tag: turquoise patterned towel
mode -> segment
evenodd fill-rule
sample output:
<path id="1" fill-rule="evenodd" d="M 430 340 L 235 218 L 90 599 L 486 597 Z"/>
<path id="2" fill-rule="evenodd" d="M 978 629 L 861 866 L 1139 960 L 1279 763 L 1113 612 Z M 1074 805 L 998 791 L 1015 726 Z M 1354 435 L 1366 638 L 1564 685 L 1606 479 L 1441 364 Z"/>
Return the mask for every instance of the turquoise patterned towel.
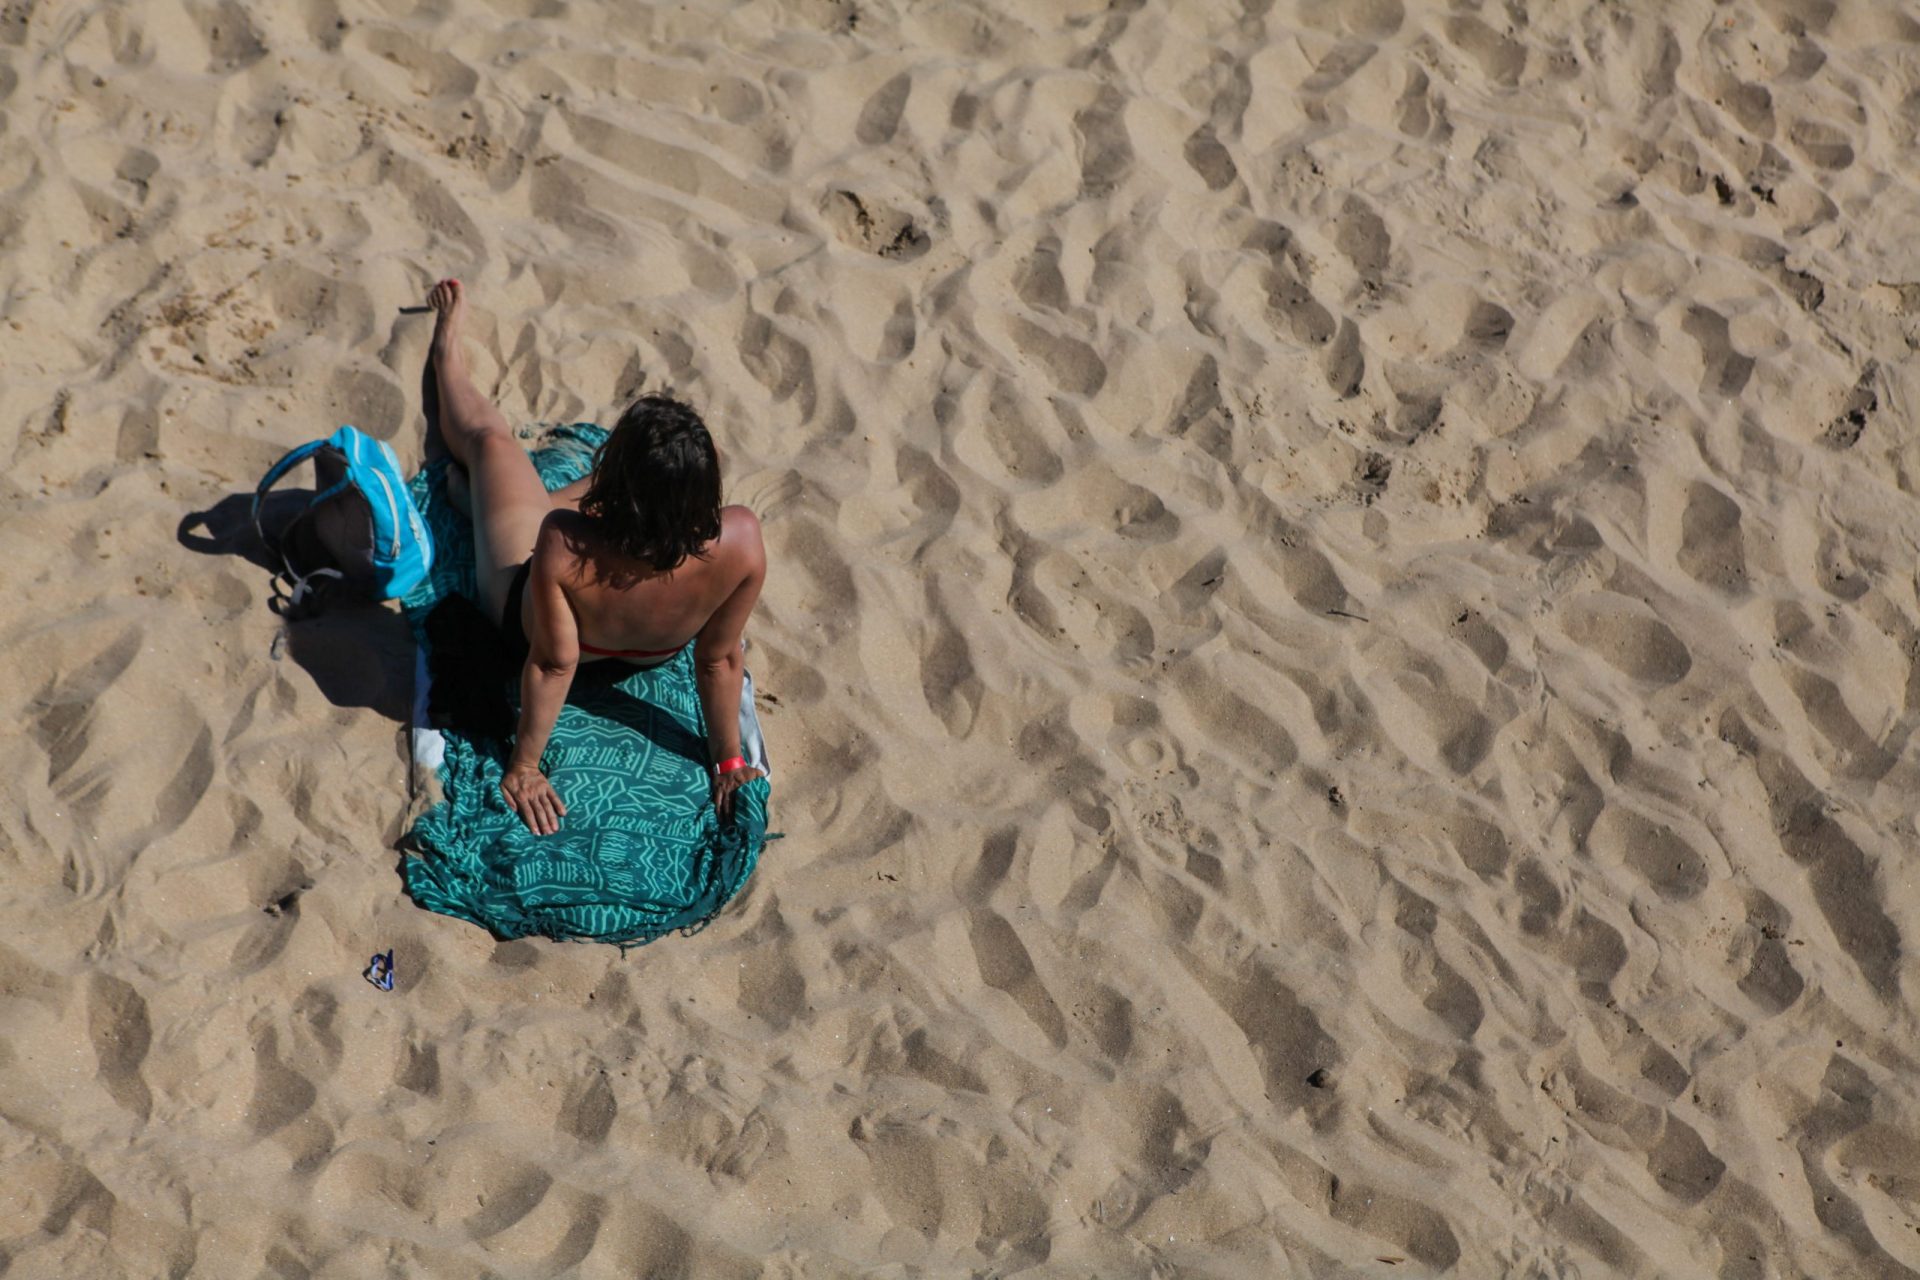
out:
<path id="1" fill-rule="evenodd" d="M 744 885 L 765 842 L 769 783 L 760 778 L 736 792 L 734 817 L 723 825 L 710 802 L 704 727 L 689 645 L 677 658 L 653 670 L 632 671 L 611 662 L 583 664 L 543 758 L 542 767 L 569 809 L 557 834 L 535 837 L 507 806 L 499 790 L 507 743 L 449 729 L 439 775 L 446 798 L 417 818 L 403 872 L 408 891 L 422 907 L 477 923 L 503 939 L 535 935 L 636 945 L 675 930 L 692 931 L 706 924 Z M 450 505 L 445 492 L 446 462 L 430 463 L 409 485 L 434 540 L 435 561 L 430 579 L 402 602 L 424 652 L 429 646 L 427 616 L 451 594 L 474 595 L 473 546 L 468 518 Z M 532 459 L 550 491 L 585 475 L 606 430 L 589 423 L 550 429 Z M 517 713 L 518 681 L 501 680 Z"/>

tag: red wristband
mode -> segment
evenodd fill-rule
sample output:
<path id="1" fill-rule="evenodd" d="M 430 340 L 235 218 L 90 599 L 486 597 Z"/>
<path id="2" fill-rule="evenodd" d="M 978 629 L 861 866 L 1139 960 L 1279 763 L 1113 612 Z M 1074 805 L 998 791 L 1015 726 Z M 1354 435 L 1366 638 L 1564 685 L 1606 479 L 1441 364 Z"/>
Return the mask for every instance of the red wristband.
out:
<path id="1" fill-rule="evenodd" d="M 746 767 L 747 762 L 743 757 L 735 756 L 714 765 L 714 772 L 715 776 L 721 776 L 740 768 Z"/>

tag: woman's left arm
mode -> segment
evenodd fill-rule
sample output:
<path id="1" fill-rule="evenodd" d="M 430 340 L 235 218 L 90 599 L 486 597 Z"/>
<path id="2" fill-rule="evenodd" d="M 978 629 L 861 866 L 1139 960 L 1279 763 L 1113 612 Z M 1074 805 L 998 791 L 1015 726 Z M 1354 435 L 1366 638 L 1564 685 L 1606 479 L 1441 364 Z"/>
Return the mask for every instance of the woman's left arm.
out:
<path id="1" fill-rule="evenodd" d="M 758 519 L 744 507 L 726 508 L 734 528 L 727 554 L 737 577 L 733 589 L 697 635 L 694 646 L 696 687 L 707 729 L 710 762 L 717 767 L 741 756 L 739 719 L 745 665 L 740 641 L 765 579 L 765 554 Z M 712 799 L 722 819 L 730 815 L 733 791 L 752 779 L 763 776 L 759 769 L 739 764 L 712 779 Z"/>
<path id="2" fill-rule="evenodd" d="M 567 808 L 538 766 L 563 705 L 579 661 L 578 625 L 559 578 L 574 559 L 555 515 L 543 523 L 529 572 L 525 595 L 534 619 L 528 635 L 530 651 L 521 675 L 522 704 L 513 748 L 502 783 L 502 792 L 511 807 L 535 834 L 553 834 Z"/>

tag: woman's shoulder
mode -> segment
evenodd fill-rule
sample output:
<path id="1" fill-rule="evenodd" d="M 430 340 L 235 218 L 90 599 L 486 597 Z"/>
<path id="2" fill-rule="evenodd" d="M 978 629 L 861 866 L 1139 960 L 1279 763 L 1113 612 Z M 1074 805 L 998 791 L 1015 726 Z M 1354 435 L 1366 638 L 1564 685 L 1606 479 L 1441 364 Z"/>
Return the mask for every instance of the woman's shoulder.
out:
<path id="1" fill-rule="evenodd" d="M 732 505 L 721 508 L 721 532 L 720 543 L 722 548 L 740 553 L 749 553 L 757 557 L 764 557 L 764 551 L 760 521 L 755 513 L 745 506 Z"/>
<path id="2" fill-rule="evenodd" d="M 751 510 L 743 506 L 728 506 L 721 509 L 721 535 L 713 547 L 709 560 L 719 581 L 729 592 L 746 582 L 763 580 L 766 566 L 766 558 L 759 519 Z"/>
<path id="3" fill-rule="evenodd" d="M 575 510 L 563 507 L 552 509 L 542 520 L 536 543 L 536 556 L 585 555 L 596 543 L 593 521 Z"/>

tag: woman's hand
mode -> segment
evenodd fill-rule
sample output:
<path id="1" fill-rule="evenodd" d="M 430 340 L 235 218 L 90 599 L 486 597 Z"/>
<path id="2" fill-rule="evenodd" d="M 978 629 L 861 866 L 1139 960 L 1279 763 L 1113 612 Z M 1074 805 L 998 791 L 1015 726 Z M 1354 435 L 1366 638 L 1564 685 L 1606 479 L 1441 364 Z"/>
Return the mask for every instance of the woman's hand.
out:
<path id="1" fill-rule="evenodd" d="M 560 819 L 568 810 L 548 780 L 535 765 L 515 765 L 506 771 L 501 784 L 501 789 L 507 803 L 535 835 L 553 834 L 559 829 Z"/>
<path id="2" fill-rule="evenodd" d="M 761 769 L 743 765 L 724 774 L 715 775 L 712 784 L 712 799 L 721 819 L 726 820 L 731 816 L 733 793 L 750 781 L 765 776 Z"/>

